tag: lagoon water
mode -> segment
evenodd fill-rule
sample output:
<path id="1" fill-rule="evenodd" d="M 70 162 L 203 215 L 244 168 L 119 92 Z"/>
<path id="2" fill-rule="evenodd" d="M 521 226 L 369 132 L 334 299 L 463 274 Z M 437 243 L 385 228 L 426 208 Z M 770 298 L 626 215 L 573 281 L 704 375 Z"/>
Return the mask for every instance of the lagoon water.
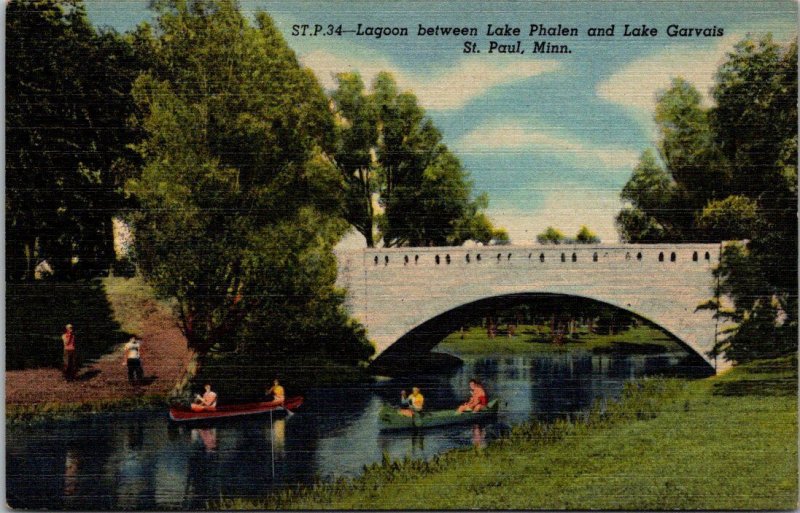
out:
<path id="1" fill-rule="evenodd" d="M 295 415 L 238 419 L 197 427 L 171 425 L 165 411 L 98 415 L 78 420 L 53 422 L 32 427 L 8 427 L 6 438 L 6 480 L 8 504 L 14 508 L 94 510 L 143 509 L 202 509 L 219 498 L 263 497 L 276 488 L 360 474 L 365 465 L 381 461 L 385 454 L 395 458 L 428 458 L 449 449 L 487 444 L 514 424 L 534 418 L 544 421 L 587 411 L 595 400 L 618 398 L 626 381 L 639 376 L 678 372 L 683 354 L 639 355 L 596 355 L 580 352 L 549 355 L 484 357 L 466 361 L 462 367 L 445 373 L 387 380 L 365 387 L 327 388 L 307 391 L 305 403 Z M 400 389 L 419 386 L 425 395 L 427 409 L 454 408 L 469 395 L 468 380 L 473 377 L 483 380 L 491 397 L 501 398 L 501 409 L 496 419 L 485 423 L 438 428 L 419 432 L 382 432 L 377 419 L 381 404 L 397 404 Z"/>

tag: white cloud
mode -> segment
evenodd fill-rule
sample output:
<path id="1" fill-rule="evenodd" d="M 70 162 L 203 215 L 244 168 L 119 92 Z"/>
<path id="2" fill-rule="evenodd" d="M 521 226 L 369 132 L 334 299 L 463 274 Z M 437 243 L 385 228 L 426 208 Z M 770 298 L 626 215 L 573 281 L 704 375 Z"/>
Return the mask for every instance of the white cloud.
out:
<path id="1" fill-rule="evenodd" d="M 567 134 L 554 134 L 541 130 L 524 127 L 515 123 L 508 123 L 501 126 L 494 125 L 478 128 L 467 134 L 455 144 L 456 148 L 464 152 L 504 152 L 525 153 L 549 155 L 577 166 L 595 169 L 598 165 L 611 169 L 623 169 L 628 172 L 635 164 L 638 158 L 638 152 L 622 147 L 601 146 L 582 141 Z"/>
<path id="2" fill-rule="evenodd" d="M 555 61 L 518 61 L 496 56 L 490 58 L 476 57 L 458 60 L 451 67 L 442 69 L 432 74 L 425 74 L 403 71 L 382 56 L 360 57 L 354 52 L 345 57 L 326 50 L 314 50 L 302 56 L 301 62 L 314 71 L 324 87 L 328 89 L 335 89 L 335 74 L 347 71 L 359 71 L 366 84 L 370 84 L 379 71 L 388 71 L 394 75 L 401 90 L 410 90 L 414 92 L 424 107 L 433 110 L 445 110 L 458 109 L 487 92 L 494 87 L 557 70 L 561 65 Z"/>
<path id="3" fill-rule="evenodd" d="M 690 44 L 672 45 L 656 53 L 634 61 L 599 84 L 596 89 L 596 94 L 600 98 L 633 110 L 639 116 L 645 116 L 649 120 L 655 109 L 657 92 L 668 89 L 674 77 L 681 77 L 692 83 L 703 96 L 705 105 L 710 107 L 711 101 L 709 91 L 713 85 L 717 68 L 723 62 L 735 43 L 741 39 L 742 35 L 732 34 L 721 39 L 710 49 L 700 49 Z"/>

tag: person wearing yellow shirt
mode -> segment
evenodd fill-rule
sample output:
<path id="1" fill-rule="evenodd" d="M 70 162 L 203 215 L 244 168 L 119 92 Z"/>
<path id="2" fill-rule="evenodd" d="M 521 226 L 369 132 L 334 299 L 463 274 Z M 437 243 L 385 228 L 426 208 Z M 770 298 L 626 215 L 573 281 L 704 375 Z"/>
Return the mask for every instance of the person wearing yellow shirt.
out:
<path id="1" fill-rule="evenodd" d="M 412 417 L 422 412 L 424 404 L 424 397 L 421 393 L 419 387 L 413 387 L 410 395 L 406 396 L 405 389 L 401 393 L 401 404 L 409 406 L 408 407 L 399 409 L 400 414 L 408 417 Z"/>
<path id="2" fill-rule="evenodd" d="M 273 380 L 273 386 L 265 392 L 265 395 L 273 394 L 273 401 L 280 405 L 284 404 L 285 398 L 285 394 L 284 387 L 281 386 L 278 379 Z"/>

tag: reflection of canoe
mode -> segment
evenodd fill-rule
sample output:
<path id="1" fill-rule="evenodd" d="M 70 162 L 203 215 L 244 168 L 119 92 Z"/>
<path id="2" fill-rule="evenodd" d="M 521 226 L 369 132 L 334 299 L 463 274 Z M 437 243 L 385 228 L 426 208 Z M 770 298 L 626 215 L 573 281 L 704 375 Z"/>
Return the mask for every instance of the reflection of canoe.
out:
<path id="1" fill-rule="evenodd" d="M 455 424 L 473 422 L 487 418 L 497 413 L 499 406 L 498 399 L 490 400 L 485 409 L 475 413 L 465 412 L 459 415 L 454 409 L 444 410 L 428 411 L 413 417 L 407 417 L 398 413 L 398 409 L 385 406 L 382 407 L 379 416 L 381 423 L 381 429 L 388 430 L 394 429 L 427 428 Z"/>
<path id="2" fill-rule="evenodd" d="M 225 405 L 217 407 L 214 411 L 207 411 L 195 412 L 185 408 L 172 407 L 169 412 L 170 420 L 178 422 L 208 420 L 259 414 L 268 413 L 272 411 L 290 410 L 291 411 L 299 407 L 303 401 L 303 397 L 297 396 L 285 399 L 285 405 L 279 405 L 274 401 L 270 401 L 233 405 Z"/>

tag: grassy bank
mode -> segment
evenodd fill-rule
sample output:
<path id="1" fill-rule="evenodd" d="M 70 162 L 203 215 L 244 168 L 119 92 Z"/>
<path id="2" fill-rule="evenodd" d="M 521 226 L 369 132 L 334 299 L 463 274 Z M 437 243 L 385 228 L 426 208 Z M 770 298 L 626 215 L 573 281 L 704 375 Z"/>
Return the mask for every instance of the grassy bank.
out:
<path id="1" fill-rule="evenodd" d="M 692 382 L 680 380 L 644 380 L 628 386 L 621 401 L 594 410 L 587 418 L 574 422 L 560 421 L 550 425 L 530 424 L 516 427 L 508 437 L 490 444 L 486 449 L 453 451 L 427 462 L 415 461 L 386 462 L 368 468 L 362 477 L 290 492 L 261 501 L 231 500 L 215 506 L 227 509 L 635 509 L 794 509 L 797 505 L 797 361 L 795 357 L 741 366 L 723 376 Z"/>
<path id="2" fill-rule="evenodd" d="M 138 397 L 92 401 L 77 403 L 42 403 L 31 405 L 6 405 L 6 426 L 61 420 L 74 419 L 89 414 L 113 412 L 117 413 L 151 408 L 156 409 L 164 409 L 167 405 L 167 398 L 163 395 L 144 395 Z"/>
<path id="3" fill-rule="evenodd" d="M 130 278 L 118 277 L 112 277 L 104 278 L 101 282 L 104 288 L 105 293 L 109 300 L 115 321 L 119 323 L 121 329 L 126 332 L 140 334 L 143 330 L 143 323 L 147 322 L 148 317 L 158 309 L 169 312 L 172 310 L 168 301 L 157 300 L 151 287 L 139 275 Z"/>
<path id="4" fill-rule="evenodd" d="M 485 328 L 475 327 L 465 330 L 463 335 L 459 332 L 452 333 L 437 346 L 436 350 L 462 357 L 483 354 L 490 352 L 498 354 L 516 354 L 542 352 L 561 352 L 579 349 L 600 353 L 608 352 L 627 353 L 661 353 L 682 350 L 680 345 L 662 331 L 646 325 L 641 325 L 614 335 L 590 333 L 585 329 L 578 330 L 578 339 L 565 337 L 562 344 L 553 344 L 548 327 L 519 325 L 513 338 L 503 334 L 490 339 L 487 335 Z"/>

